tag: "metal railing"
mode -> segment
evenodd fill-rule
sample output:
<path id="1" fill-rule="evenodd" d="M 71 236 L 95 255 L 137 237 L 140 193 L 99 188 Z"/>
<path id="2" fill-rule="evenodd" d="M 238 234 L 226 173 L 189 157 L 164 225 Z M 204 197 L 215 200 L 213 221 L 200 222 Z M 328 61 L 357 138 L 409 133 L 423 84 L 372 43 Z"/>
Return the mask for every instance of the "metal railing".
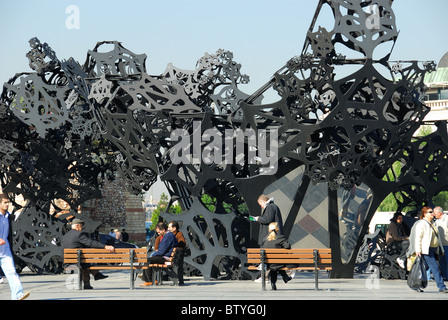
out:
<path id="1" fill-rule="evenodd" d="M 430 107 L 433 111 L 439 110 L 443 110 L 448 109 L 448 100 L 434 100 L 432 101 L 425 101 L 426 106 Z"/>

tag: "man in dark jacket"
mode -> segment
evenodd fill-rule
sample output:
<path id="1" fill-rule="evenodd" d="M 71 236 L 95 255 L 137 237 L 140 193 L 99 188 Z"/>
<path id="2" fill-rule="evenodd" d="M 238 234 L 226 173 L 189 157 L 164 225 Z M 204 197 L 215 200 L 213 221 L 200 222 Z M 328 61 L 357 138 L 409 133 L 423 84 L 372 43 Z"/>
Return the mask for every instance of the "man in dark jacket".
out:
<path id="1" fill-rule="evenodd" d="M 269 199 L 266 195 L 261 195 L 258 199 L 258 203 L 262 209 L 262 213 L 260 216 L 252 217 L 251 218 L 256 221 L 260 223 L 258 244 L 261 245 L 269 233 L 269 224 L 273 222 L 278 222 L 279 235 L 284 235 L 283 227 L 283 223 L 281 213 L 279 207 L 274 203 L 273 199 Z"/>
<path id="2" fill-rule="evenodd" d="M 178 242 L 174 234 L 168 230 L 167 224 L 163 223 L 159 225 L 160 230 L 159 237 L 163 237 L 160 242 L 156 251 L 151 254 L 151 257 L 148 258 L 148 264 L 164 264 L 170 257 L 174 249 L 174 248 L 178 246 Z M 148 286 L 152 285 L 152 268 L 148 268 L 143 271 L 142 278 L 144 282 L 141 286 Z"/>
<path id="3" fill-rule="evenodd" d="M 72 224 L 72 229 L 64 235 L 63 240 L 63 248 L 103 248 L 108 250 L 113 253 L 116 249 L 112 246 L 106 245 L 100 242 L 94 240 L 90 238 L 87 234 L 82 232 L 84 224 L 83 220 L 77 219 L 73 219 Z M 108 278 L 97 270 L 82 270 L 82 277 L 84 284 L 84 289 L 93 289 L 90 283 L 90 275 L 91 273 L 96 281 L 97 280 Z M 88 267 L 90 264 L 83 264 L 82 267 Z"/>

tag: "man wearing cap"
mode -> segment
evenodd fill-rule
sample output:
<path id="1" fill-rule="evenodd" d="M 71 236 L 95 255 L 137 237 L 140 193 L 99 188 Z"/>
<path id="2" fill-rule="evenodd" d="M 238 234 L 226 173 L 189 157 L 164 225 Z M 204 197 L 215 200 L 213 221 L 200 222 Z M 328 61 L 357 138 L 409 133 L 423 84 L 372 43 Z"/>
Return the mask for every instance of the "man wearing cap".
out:
<path id="1" fill-rule="evenodd" d="M 115 252 L 115 247 L 107 245 L 89 238 L 87 234 L 82 231 L 85 222 L 80 219 L 75 218 L 72 222 L 72 229 L 64 235 L 63 240 L 63 248 L 102 248 L 106 249 L 111 252 Z M 93 270 L 89 271 L 85 270 L 86 271 L 82 271 L 82 277 L 84 284 L 84 289 L 93 289 L 90 284 L 90 275 L 91 273 L 96 281 L 97 280 L 108 278 L 97 270 Z M 88 267 L 88 264 L 83 264 L 82 267 Z"/>
<path id="2" fill-rule="evenodd" d="M 118 229 L 114 229 L 115 237 L 117 240 L 122 241 L 123 241 L 123 238 L 121 233 Z"/>

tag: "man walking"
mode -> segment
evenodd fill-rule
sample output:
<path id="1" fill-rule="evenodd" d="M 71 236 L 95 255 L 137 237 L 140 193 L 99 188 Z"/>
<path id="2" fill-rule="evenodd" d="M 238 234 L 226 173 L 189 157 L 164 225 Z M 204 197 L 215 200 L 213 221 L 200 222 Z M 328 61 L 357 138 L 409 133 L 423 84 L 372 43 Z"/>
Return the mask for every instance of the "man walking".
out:
<path id="1" fill-rule="evenodd" d="M 0 265 L 8 281 L 10 287 L 12 300 L 24 300 L 31 294 L 28 292 L 23 292 L 22 284 L 16 271 L 11 249 L 12 231 L 11 225 L 12 227 L 13 216 L 7 211 L 10 203 L 8 197 L 4 194 L 0 194 Z"/>
<path id="2" fill-rule="evenodd" d="M 433 209 L 433 213 L 436 219 L 435 223 L 438 229 L 438 232 L 440 236 L 445 254 L 439 257 L 439 262 L 441 271 L 444 279 L 448 279 L 448 215 L 444 214 L 443 210 L 439 205 Z"/>
<path id="3" fill-rule="evenodd" d="M 269 224 L 273 222 L 278 222 L 279 234 L 284 234 L 283 227 L 283 223 L 281 213 L 279 208 L 274 202 L 272 198 L 271 199 L 265 195 L 260 195 L 258 199 L 258 203 L 262 210 L 261 216 L 250 216 L 250 220 L 256 221 L 260 223 L 259 235 L 258 244 L 261 245 L 266 239 L 269 233 Z"/>

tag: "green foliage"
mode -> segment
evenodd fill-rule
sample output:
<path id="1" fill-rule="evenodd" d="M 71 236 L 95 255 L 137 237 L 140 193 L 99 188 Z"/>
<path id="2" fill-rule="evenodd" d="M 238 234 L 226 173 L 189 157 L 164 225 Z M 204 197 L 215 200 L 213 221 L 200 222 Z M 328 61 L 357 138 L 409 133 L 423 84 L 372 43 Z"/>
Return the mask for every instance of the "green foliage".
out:
<path id="1" fill-rule="evenodd" d="M 152 212 L 151 220 L 152 224 L 150 230 L 154 230 L 156 226 L 159 221 L 160 213 L 163 212 L 168 212 L 173 214 L 177 214 L 181 213 L 182 210 L 179 204 L 172 204 L 167 210 L 167 207 L 169 203 L 168 196 L 163 193 L 162 193 L 161 197 L 158 203 L 156 208 Z"/>
<path id="2" fill-rule="evenodd" d="M 422 125 L 418 131 L 418 136 L 423 137 L 430 135 L 432 133 L 432 129 L 431 126 L 427 125 L 423 125 L 423 127 Z"/>
<path id="3" fill-rule="evenodd" d="M 205 205 L 208 210 L 212 212 L 216 212 L 217 206 L 217 199 L 207 194 L 203 194 L 201 197 L 201 202 Z M 246 204 L 244 203 L 243 203 L 238 205 L 236 209 L 239 213 L 244 214 L 248 214 L 249 210 Z M 228 213 L 232 212 L 234 210 L 231 204 L 225 202 L 224 201 L 222 205 L 223 207 L 225 212 Z"/>
<path id="4" fill-rule="evenodd" d="M 391 193 L 385 198 L 378 208 L 377 211 L 382 212 L 392 212 L 397 210 L 398 206 L 398 205 L 395 198 L 393 194 Z"/>
<path id="5" fill-rule="evenodd" d="M 380 205 L 377 210 L 381 212 L 389 212 L 396 211 L 398 208 L 398 204 L 393 194 L 391 193 L 386 197 Z M 401 173 L 401 163 L 397 161 L 393 164 L 391 169 L 389 169 L 383 179 L 385 181 L 393 182 L 397 180 Z"/>
<path id="6" fill-rule="evenodd" d="M 448 210 L 448 191 L 443 191 L 441 192 L 433 198 L 434 205 L 442 207 L 443 210 Z"/>
<path id="7" fill-rule="evenodd" d="M 387 196 L 380 205 L 377 210 L 381 212 L 393 212 L 398 210 L 398 206 L 397 199 L 401 202 L 403 201 L 403 195 L 398 191 L 395 195 L 392 193 Z M 385 181 L 393 182 L 399 179 L 401 172 L 401 168 L 402 166 L 400 162 L 395 162 L 392 167 L 392 169 L 389 169 L 387 173 L 383 179 Z M 448 191 L 442 191 L 435 196 L 432 200 L 435 206 L 441 206 L 444 210 L 448 210 Z M 408 212 L 416 209 L 416 207 L 411 204 L 400 210 L 403 212 Z"/>
<path id="8" fill-rule="evenodd" d="M 403 197 L 400 193 L 396 193 L 395 196 L 391 192 L 384 200 L 378 208 L 378 211 L 385 212 L 392 212 L 398 210 L 398 204 L 396 200 L 403 201 Z M 385 181 L 393 182 L 398 180 L 401 174 L 402 163 L 396 161 L 383 178 L 384 182 Z M 448 191 L 442 191 L 433 198 L 432 200 L 435 206 L 441 206 L 444 210 L 448 210 Z M 418 132 L 418 137 L 424 137 L 429 135 L 433 132 L 430 126 L 421 126 Z M 402 209 L 403 212 L 406 212 L 417 209 L 413 206 L 409 206 Z M 427 142 L 422 142 L 419 147 L 424 148 Z M 427 161 L 433 161 L 433 156 L 431 155 Z M 402 151 L 406 154 L 403 155 L 407 155 L 406 151 Z"/>

